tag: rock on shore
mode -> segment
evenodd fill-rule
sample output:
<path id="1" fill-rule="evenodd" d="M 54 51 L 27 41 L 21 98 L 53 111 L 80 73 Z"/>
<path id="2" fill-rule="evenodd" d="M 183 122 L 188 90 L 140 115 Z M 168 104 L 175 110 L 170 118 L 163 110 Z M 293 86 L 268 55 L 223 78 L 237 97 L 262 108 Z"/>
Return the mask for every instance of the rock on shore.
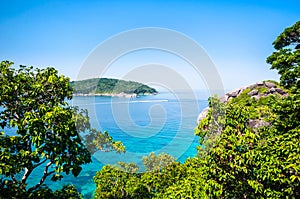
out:
<path id="1" fill-rule="evenodd" d="M 220 101 L 224 103 L 226 103 L 230 100 L 237 97 L 244 92 L 247 88 L 251 90 L 246 94 L 257 100 L 261 98 L 261 97 L 265 97 L 270 95 L 272 94 L 285 97 L 289 95 L 288 94 L 285 90 L 281 88 L 275 83 L 271 81 L 261 81 L 246 87 L 242 87 L 227 93 L 224 96 L 220 97 Z M 198 124 L 202 119 L 206 117 L 207 113 L 208 113 L 209 107 L 206 107 L 199 115 L 197 119 Z"/>

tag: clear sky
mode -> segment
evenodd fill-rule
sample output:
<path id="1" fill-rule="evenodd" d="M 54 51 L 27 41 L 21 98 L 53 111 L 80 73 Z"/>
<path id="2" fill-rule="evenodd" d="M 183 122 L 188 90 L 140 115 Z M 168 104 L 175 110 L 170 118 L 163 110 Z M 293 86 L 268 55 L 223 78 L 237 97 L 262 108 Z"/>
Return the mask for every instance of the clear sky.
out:
<path id="1" fill-rule="evenodd" d="M 225 88 L 232 89 L 266 79 L 278 79 L 276 71 L 269 71 L 269 65 L 264 61 L 273 51 L 272 43 L 279 34 L 287 27 L 300 20 L 300 1 L 251 0 L 247 1 L 240 0 L 232 1 L 188 1 L 110 1 L 106 0 L 100 1 L 89 0 L 91 1 L 33 0 L 24 1 L 10 0 L 1 0 L 0 27 L 0 59 L 13 61 L 17 64 L 30 65 L 38 67 L 54 66 L 62 73 L 75 80 L 82 64 L 91 51 L 98 45 L 108 38 L 121 32 L 136 28 L 151 27 L 158 27 L 171 29 L 182 33 L 193 39 L 204 48 L 217 67 Z M 116 70 L 112 70 L 106 76 L 120 77 Z M 153 56 L 153 62 L 157 62 L 154 57 L 159 57 L 156 52 L 150 52 L 149 57 Z M 126 64 L 130 65 L 129 57 L 123 64 L 122 70 L 126 70 Z M 143 55 L 137 54 L 134 58 L 142 59 Z M 194 88 L 202 87 L 195 83 Z"/>

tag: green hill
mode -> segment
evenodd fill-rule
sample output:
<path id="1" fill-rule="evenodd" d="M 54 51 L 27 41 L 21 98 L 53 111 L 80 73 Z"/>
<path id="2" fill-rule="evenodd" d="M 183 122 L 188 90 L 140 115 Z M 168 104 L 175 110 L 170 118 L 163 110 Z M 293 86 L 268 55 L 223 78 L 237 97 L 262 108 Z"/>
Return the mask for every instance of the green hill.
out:
<path id="1" fill-rule="evenodd" d="M 94 79 L 89 79 L 77 81 L 73 81 L 69 83 L 74 90 L 74 94 L 76 95 L 80 94 L 97 95 L 113 95 L 122 93 L 127 94 L 146 95 L 151 94 L 155 94 L 159 93 L 155 89 L 148 86 L 144 84 L 138 82 L 121 80 L 108 78 L 92 78 Z"/>

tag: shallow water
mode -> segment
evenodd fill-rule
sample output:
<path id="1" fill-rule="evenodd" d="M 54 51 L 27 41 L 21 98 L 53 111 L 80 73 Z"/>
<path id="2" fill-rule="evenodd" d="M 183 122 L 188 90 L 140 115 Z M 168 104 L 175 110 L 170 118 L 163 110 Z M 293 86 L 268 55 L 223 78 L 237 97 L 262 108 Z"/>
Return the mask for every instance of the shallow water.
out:
<path id="1" fill-rule="evenodd" d="M 88 110 L 92 126 L 103 131 L 108 131 L 111 136 L 116 140 L 121 140 L 126 147 L 126 154 L 117 154 L 114 152 L 98 152 L 93 155 L 93 162 L 83 166 L 83 170 L 77 178 L 70 176 L 65 176 L 60 182 L 51 182 L 48 178 L 45 183 L 54 189 L 62 188 L 60 187 L 65 184 L 74 184 L 79 191 L 87 198 L 91 197 L 95 189 L 95 185 L 93 182 L 93 177 L 101 168 L 104 164 L 115 164 L 120 161 L 127 162 L 136 162 L 143 170 L 142 161 L 142 157 L 154 151 L 157 155 L 162 152 L 168 153 L 175 157 L 178 161 L 183 162 L 189 157 L 193 157 L 197 154 L 196 147 L 198 144 L 198 138 L 194 136 L 194 129 L 197 125 L 196 121 L 200 111 L 207 106 L 206 96 L 195 96 L 183 93 L 176 93 L 176 95 L 165 92 L 157 95 L 143 96 L 131 99 L 114 97 L 91 97 L 74 97 L 71 103 L 84 109 Z M 39 178 L 42 172 L 36 171 L 28 181 L 32 183 Z"/>

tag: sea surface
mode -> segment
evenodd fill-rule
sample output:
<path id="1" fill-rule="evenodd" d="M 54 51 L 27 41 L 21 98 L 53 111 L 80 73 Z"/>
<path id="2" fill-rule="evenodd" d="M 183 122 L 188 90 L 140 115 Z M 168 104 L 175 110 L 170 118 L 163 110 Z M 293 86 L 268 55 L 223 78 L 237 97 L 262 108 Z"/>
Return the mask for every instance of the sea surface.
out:
<path id="1" fill-rule="evenodd" d="M 126 148 L 126 154 L 118 154 L 114 152 L 95 152 L 92 163 L 83 166 L 83 169 L 78 177 L 69 176 L 65 176 L 61 181 L 53 182 L 47 179 L 45 183 L 53 189 L 58 189 L 67 184 L 74 184 L 79 191 L 83 194 L 85 198 L 91 198 L 96 186 L 93 181 L 93 176 L 106 164 L 115 164 L 120 161 L 127 162 L 135 162 L 143 171 L 142 157 L 147 155 L 151 152 L 158 154 L 162 152 L 167 153 L 175 157 L 178 161 L 183 162 L 189 157 L 193 157 L 197 154 L 196 147 L 198 145 L 198 139 L 194 134 L 194 130 L 197 124 L 197 118 L 199 113 L 208 105 L 207 98 L 207 93 L 202 91 L 197 93 L 183 92 L 170 93 L 166 91 L 155 95 L 142 96 L 135 98 L 102 97 L 98 96 L 80 96 L 74 97 L 70 103 L 80 108 L 88 110 L 92 127 L 102 131 L 107 131 L 112 136 L 114 140 L 122 141 Z M 39 179 L 42 174 L 42 170 L 34 173 L 33 172 L 28 184 L 34 183 Z"/>

